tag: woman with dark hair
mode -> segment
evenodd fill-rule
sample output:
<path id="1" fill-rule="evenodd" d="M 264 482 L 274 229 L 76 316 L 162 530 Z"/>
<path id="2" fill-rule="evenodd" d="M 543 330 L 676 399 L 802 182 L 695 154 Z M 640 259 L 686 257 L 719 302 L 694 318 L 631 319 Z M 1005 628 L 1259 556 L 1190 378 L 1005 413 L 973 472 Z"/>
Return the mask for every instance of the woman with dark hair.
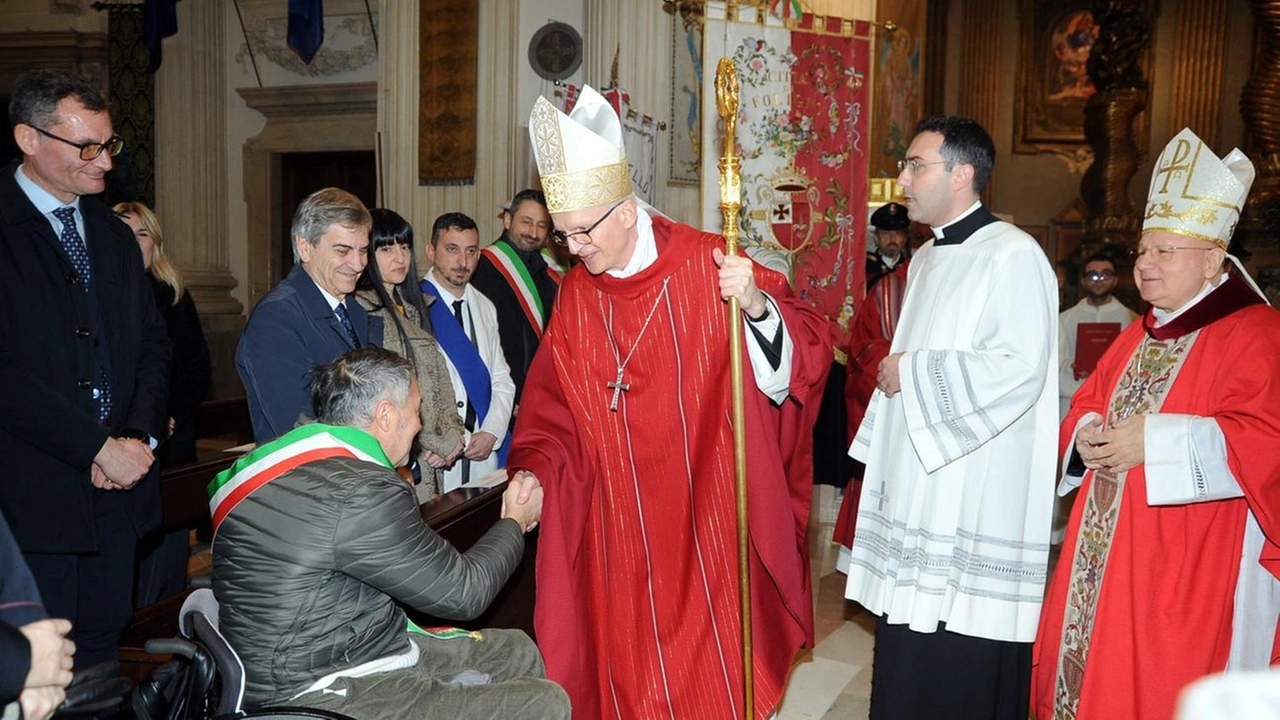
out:
<path id="1" fill-rule="evenodd" d="M 372 218 L 370 252 L 372 256 L 358 282 L 355 297 L 370 315 L 384 318 L 384 347 L 407 358 L 414 366 L 421 393 L 421 411 L 422 428 L 417 439 L 421 480 L 417 489 L 418 500 L 424 501 L 438 494 L 441 470 L 454 462 L 464 447 L 464 432 L 448 370 L 431 328 L 428 306 L 435 299 L 424 295 L 420 288 L 413 253 L 413 228 L 403 217 L 388 209 L 376 208 L 369 211 Z"/>

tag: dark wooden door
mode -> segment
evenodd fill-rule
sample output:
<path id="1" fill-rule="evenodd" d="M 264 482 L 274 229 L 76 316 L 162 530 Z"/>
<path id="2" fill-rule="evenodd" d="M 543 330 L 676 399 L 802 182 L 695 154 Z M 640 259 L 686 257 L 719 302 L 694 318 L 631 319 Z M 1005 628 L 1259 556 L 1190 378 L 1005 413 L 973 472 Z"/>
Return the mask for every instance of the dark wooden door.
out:
<path id="1" fill-rule="evenodd" d="M 313 192 L 328 187 L 337 187 L 352 193 L 370 208 L 376 207 L 377 180 L 374 151 L 355 151 L 286 153 L 279 156 L 281 185 L 280 227 L 278 231 L 276 245 L 280 269 L 275 281 L 283 279 L 293 267 L 293 239 L 290 232 L 294 212 L 302 201 Z"/>

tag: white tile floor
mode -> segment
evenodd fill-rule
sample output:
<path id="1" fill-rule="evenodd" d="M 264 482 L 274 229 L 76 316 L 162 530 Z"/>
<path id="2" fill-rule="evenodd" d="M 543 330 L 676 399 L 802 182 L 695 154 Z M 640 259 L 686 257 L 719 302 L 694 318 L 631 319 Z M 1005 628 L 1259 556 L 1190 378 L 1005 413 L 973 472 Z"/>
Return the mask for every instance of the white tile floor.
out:
<path id="1" fill-rule="evenodd" d="M 800 659 L 793 670 L 783 702 L 777 714 L 777 720 L 863 720 L 868 717 L 870 692 L 871 665 L 874 636 L 874 618 L 855 603 L 844 599 L 845 576 L 834 570 L 835 546 L 829 543 L 840 499 L 833 487 L 816 487 L 809 534 L 811 562 L 815 569 L 815 648 Z"/>

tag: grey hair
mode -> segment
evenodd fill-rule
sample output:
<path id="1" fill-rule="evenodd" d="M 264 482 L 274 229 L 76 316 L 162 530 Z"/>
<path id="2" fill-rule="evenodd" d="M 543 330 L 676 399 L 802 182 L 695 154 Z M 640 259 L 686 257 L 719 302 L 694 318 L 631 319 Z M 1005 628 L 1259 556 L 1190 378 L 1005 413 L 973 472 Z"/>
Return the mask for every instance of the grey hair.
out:
<path id="1" fill-rule="evenodd" d="M 96 87 L 83 78 L 61 70 L 37 69 L 26 72 L 19 77 L 10 99 L 9 112 L 10 124 L 15 127 L 19 124 L 45 129 L 58 124 L 62 120 L 57 111 L 58 102 L 68 97 L 76 99 L 89 112 L 106 112 L 108 107 L 103 95 Z"/>
<path id="2" fill-rule="evenodd" d="M 296 238 L 301 237 L 314 247 L 318 245 L 320 239 L 332 225 L 337 224 L 349 229 L 370 229 L 372 222 L 370 214 L 365 205 L 354 195 L 338 188 L 331 187 L 319 190 L 308 196 L 298 207 L 293 218 L 290 232 L 294 245 L 294 263 L 299 261 L 296 245 Z"/>
<path id="3" fill-rule="evenodd" d="M 386 398 L 400 407 L 407 401 L 413 378 L 413 368 L 407 359 L 391 351 L 375 346 L 366 346 L 345 353 L 330 363 L 317 365 L 311 370 L 311 396 L 317 420 L 325 424 L 366 428 L 372 425 L 376 404 Z"/>

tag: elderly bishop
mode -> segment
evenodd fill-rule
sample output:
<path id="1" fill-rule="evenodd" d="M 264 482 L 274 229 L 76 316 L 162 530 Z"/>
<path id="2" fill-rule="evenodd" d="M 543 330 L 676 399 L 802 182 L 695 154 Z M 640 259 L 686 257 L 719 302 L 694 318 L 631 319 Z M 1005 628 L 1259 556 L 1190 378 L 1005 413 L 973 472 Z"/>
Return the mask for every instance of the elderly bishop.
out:
<path id="1" fill-rule="evenodd" d="M 724 239 L 671 221 L 634 198 L 617 115 L 598 93 L 586 87 L 570 117 L 539 98 L 528 123 L 556 239 L 581 261 L 563 280 L 551 320 L 528 375 L 508 465 L 516 476 L 529 471 L 543 483 L 548 497 L 538 552 L 535 624 L 550 675 L 568 691 L 577 717 L 742 718 L 743 680 L 739 603 L 729 372 L 729 333 L 743 333 L 751 368 L 746 374 L 751 589 L 754 644 L 754 717 L 767 717 L 777 707 L 795 651 L 813 638 L 805 536 L 812 472 L 811 431 L 830 358 L 823 319 L 792 296 L 784 278 L 741 257 L 724 256 Z M 743 316 L 730 323 L 724 300 L 738 297 Z"/>
<path id="2" fill-rule="evenodd" d="M 1265 669 L 1277 660 L 1277 631 L 1280 612 L 1280 401 L 1280 319 L 1227 249 L 1254 176 L 1254 165 L 1237 149 L 1221 160 L 1191 130 L 1185 129 L 1168 144 L 1155 165 L 1133 279 L 1150 310 L 1121 333 L 1075 396 L 1062 428 L 1063 476 L 1058 493 L 1081 487 L 1067 527 L 1066 543 L 1048 593 L 1037 639 L 1033 681 L 1034 710 L 1040 718 L 1171 718 L 1181 688 L 1202 675 L 1225 670 Z"/>

